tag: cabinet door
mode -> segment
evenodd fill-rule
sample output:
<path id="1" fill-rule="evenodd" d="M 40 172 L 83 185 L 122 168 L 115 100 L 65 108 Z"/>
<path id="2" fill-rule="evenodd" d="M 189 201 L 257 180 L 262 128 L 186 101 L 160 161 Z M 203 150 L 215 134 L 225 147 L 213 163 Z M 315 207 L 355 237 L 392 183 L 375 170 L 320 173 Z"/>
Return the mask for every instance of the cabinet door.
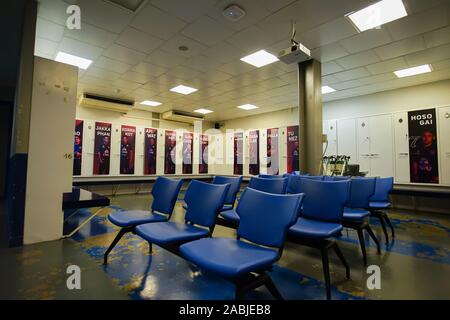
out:
<path id="1" fill-rule="evenodd" d="M 357 147 L 356 119 L 344 119 L 342 120 L 337 120 L 337 154 L 342 155 L 350 156 L 350 160 L 349 163 L 358 164 Z"/>
<path id="2" fill-rule="evenodd" d="M 372 176 L 389 177 L 394 176 L 393 164 L 394 160 L 393 151 L 392 118 L 392 115 L 382 115 L 378 116 L 370 117 L 370 123 L 369 127 L 370 135 L 370 172 Z"/>
<path id="3" fill-rule="evenodd" d="M 360 166 L 360 171 L 369 173 L 367 174 L 372 176 L 371 168 L 370 163 L 371 165 L 371 160 L 370 137 L 370 132 L 369 128 L 370 124 L 370 118 L 361 118 L 357 119 L 357 132 L 358 158 L 358 162 Z"/>
<path id="4" fill-rule="evenodd" d="M 408 119 L 407 112 L 401 112 L 393 115 L 394 141 L 394 145 L 395 153 L 394 151 L 395 171 L 395 182 L 409 183 L 410 181 L 409 145 L 408 124 Z"/>
<path id="5" fill-rule="evenodd" d="M 446 107 L 442 108 L 439 108 L 438 114 L 439 122 L 438 121 L 439 129 L 440 166 L 440 182 L 443 184 L 450 185 L 450 131 L 450 107 Z"/>
<path id="6" fill-rule="evenodd" d="M 136 155 L 135 156 L 135 175 L 140 176 L 144 175 L 144 148 L 145 128 L 141 126 L 136 126 L 135 151 Z"/>
<path id="7" fill-rule="evenodd" d="M 325 150 L 325 146 L 326 148 L 325 156 L 337 155 L 338 151 L 337 144 L 337 121 L 335 120 L 327 120 L 323 122 L 323 133 L 327 135 L 328 145 L 327 147 L 324 143 L 324 152 Z"/>

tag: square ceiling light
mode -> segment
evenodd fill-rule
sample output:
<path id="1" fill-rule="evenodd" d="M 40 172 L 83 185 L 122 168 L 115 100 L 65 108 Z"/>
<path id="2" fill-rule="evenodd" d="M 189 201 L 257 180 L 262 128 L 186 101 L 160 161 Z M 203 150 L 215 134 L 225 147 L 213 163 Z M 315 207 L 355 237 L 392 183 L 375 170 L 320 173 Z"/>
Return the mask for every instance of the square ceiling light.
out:
<path id="1" fill-rule="evenodd" d="M 214 111 L 207 109 L 202 108 L 194 110 L 194 112 L 202 114 L 208 114 L 213 112 Z"/>
<path id="2" fill-rule="evenodd" d="M 250 110 L 257 109 L 258 107 L 254 105 L 250 104 L 243 104 L 245 105 L 241 105 L 236 108 L 239 108 L 245 110 Z"/>
<path id="3" fill-rule="evenodd" d="M 71 65 L 76 66 L 81 69 L 86 69 L 90 66 L 93 61 L 91 60 L 80 57 L 63 52 L 59 51 L 57 54 L 55 61 Z"/>
<path id="4" fill-rule="evenodd" d="M 395 75 L 400 78 L 411 76 L 420 75 L 418 74 L 428 73 L 432 71 L 431 66 L 428 64 L 424 65 L 423 65 L 405 69 L 399 70 L 394 72 Z"/>
<path id="5" fill-rule="evenodd" d="M 405 17 L 407 14 L 405 7 L 402 0 L 383 0 L 376 3 L 358 11 L 348 14 L 347 16 L 357 28 L 361 32 L 378 27 L 389 22 Z"/>
<path id="6" fill-rule="evenodd" d="M 139 103 L 142 105 L 155 107 L 161 105 L 162 103 L 154 101 L 146 100 Z"/>
<path id="7" fill-rule="evenodd" d="M 264 50 L 259 51 L 244 57 L 240 59 L 240 60 L 259 68 L 272 63 L 273 63 L 280 60 L 275 56 L 274 55 L 269 53 Z"/>
<path id="8" fill-rule="evenodd" d="M 180 85 L 175 87 L 171 89 L 170 90 L 170 91 L 182 94 L 187 95 L 194 92 L 198 91 L 198 89 L 197 89 L 182 85 Z"/>
<path id="9" fill-rule="evenodd" d="M 322 86 L 322 94 L 326 94 L 331 93 L 336 91 L 335 89 L 329 86 Z"/>

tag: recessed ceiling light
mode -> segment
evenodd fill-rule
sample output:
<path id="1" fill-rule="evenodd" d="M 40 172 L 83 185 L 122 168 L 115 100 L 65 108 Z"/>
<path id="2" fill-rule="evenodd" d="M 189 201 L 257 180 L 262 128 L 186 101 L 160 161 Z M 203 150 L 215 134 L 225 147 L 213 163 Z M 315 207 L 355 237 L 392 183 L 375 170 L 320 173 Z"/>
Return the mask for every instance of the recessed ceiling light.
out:
<path id="1" fill-rule="evenodd" d="M 331 93 L 337 91 L 333 88 L 328 86 L 322 86 L 322 94 L 326 94 Z"/>
<path id="2" fill-rule="evenodd" d="M 194 112 L 202 114 L 208 114 L 214 112 L 211 110 L 206 109 L 202 108 L 199 108 L 201 109 L 194 110 Z"/>
<path id="3" fill-rule="evenodd" d="M 170 90 L 170 91 L 182 94 L 187 95 L 196 91 L 198 91 L 198 89 L 197 89 L 182 85 L 180 85 L 171 89 Z"/>
<path id="4" fill-rule="evenodd" d="M 254 53 L 240 59 L 240 60 L 257 67 L 261 67 L 280 60 L 277 57 L 272 54 L 269 53 L 264 50 L 260 50 L 260 51 Z"/>
<path id="5" fill-rule="evenodd" d="M 162 104 L 162 103 L 154 101 L 146 100 L 139 103 L 142 105 L 151 106 L 158 106 Z"/>
<path id="6" fill-rule="evenodd" d="M 358 11 L 348 14 L 347 16 L 357 28 L 361 32 L 380 26 L 387 23 L 401 18 L 407 16 L 407 13 L 402 0 L 383 0 L 376 3 Z"/>
<path id="7" fill-rule="evenodd" d="M 424 65 L 423 65 L 405 69 L 399 70 L 394 72 L 396 76 L 400 78 L 417 75 L 430 72 L 432 71 L 431 66 L 428 64 Z"/>
<path id="8" fill-rule="evenodd" d="M 92 62 L 92 60 L 87 59 L 73 55 L 63 52 L 59 51 L 55 59 L 55 61 L 61 62 L 67 64 L 79 67 L 81 69 L 87 69 L 90 65 Z"/>
<path id="9" fill-rule="evenodd" d="M 243 104 L 245 105 L 241 105 L 236 108 L 239 108 L 244 110 L 248 110 L 257 109 L 258 107 L 254 105 L 250 104 Z"/>

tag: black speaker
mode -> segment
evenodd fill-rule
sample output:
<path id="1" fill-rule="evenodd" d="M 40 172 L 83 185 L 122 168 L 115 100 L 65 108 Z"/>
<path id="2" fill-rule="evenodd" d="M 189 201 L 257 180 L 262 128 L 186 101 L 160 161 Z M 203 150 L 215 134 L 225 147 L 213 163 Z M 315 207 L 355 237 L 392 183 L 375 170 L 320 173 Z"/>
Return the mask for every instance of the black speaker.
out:
<path id="1" fill-rule="evenodd" d="M 221 127 L 219 123 L 215 123 L 214 125 L 215 129 L 220 129 L 220 127 Z"/>

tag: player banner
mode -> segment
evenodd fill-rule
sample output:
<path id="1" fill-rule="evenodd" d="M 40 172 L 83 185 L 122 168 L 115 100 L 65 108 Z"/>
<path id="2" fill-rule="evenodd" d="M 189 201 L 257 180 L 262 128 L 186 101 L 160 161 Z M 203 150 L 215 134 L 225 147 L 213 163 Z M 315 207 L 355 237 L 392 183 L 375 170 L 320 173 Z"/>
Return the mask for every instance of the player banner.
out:
<path id="1" fill-rule="evenodd" d="M 436 115 L 435 109 L 425 109 L 427 110 L 412 111 L 408 112 L 409 149 L 410 161 L 410 181 L 417 183 L 439 183 L 438 160 L 438 145 L 437 138 Z"/>
<path id="2" fill-rule="evenodd" d="M 202 134 L 200 134 L 200 151 L 199 160 L 200 158 L 199 167 L 199 172 L 200 174 L 204 174 L 208 173 L 208 135 Z"/>
<path id="3" fill-rule="evenodd" d="M 243 173 L 243 135 L 242 131 L 234 134 L 234 162 L 233 171 L 234 175 L 242 175 Z"/>
<path id="4" fill-rule="evenodd" d="M 267 129 L 267 174 L 271 175 L 275 175 L 279 174 L 279 128 L 273 128 L 271 129 Z"/>
<path id="5" fill-rule="evenodd" d="M 110 170 L 110 155 L 111 133 L 111 123 L 97 122 L 95 124 L 95 134 L 94 151 L 95 149 L 94 159 L 93 174 L 102 175 L 108 175 Z"/>
<path id="6" fill-rule="evenodd" d="M 166 132 L 165 130 L 165 153 L 164 170 L 164 174 L 175 174 L 176 167 L 175 162 L 176 164 L 176 132 L 167 130 Z"/>
<path id="7" fill-rule="evenodd" d="M 73 171 L 73 175 L 81 175 L 82 150 L 83 136 L 83 120 L 76 120 L 75 124 L 74 141 L 74 154 Z"/>
<path id="8" fill-rule="evenodd" d="M 135 147 L 136 127 L 132 126 L 122 125 L 121 128 L 121 142 L 120 165 L 120 174 L 134 174 L 135 151 Z"/>
<path id="9" fill-rule="evenodd" d="M 295 171 L 299 171 L 299 126 L 291 126 L 287 128 L 287 173 L 291 173 Z"/>
<path id="10" fill-rule="evenodd" d="M 182 173 L 185 174 L 192 174 L 193 170 L 193 134 L 191 133 L 185 132 L 183 133 L 183 137 L 182 168 Z"/>
<path id="11" fill-rule="evenodd" d="M 260 165 L 259 150 L 260 152 L 259 143 L 259 130 L 249 131 L 249 174 L 252 175 L 259 175 L 260 171 Z"/>
<path id="12" fill-rule="evenodd" d="M 151 175 L 156 174 L 157 152 L 157 129 L 149 128 L 145 128 L 144 133 L 145 133 L 144 140 L 145 153 L 144 160 L 144 175 Z"/>

